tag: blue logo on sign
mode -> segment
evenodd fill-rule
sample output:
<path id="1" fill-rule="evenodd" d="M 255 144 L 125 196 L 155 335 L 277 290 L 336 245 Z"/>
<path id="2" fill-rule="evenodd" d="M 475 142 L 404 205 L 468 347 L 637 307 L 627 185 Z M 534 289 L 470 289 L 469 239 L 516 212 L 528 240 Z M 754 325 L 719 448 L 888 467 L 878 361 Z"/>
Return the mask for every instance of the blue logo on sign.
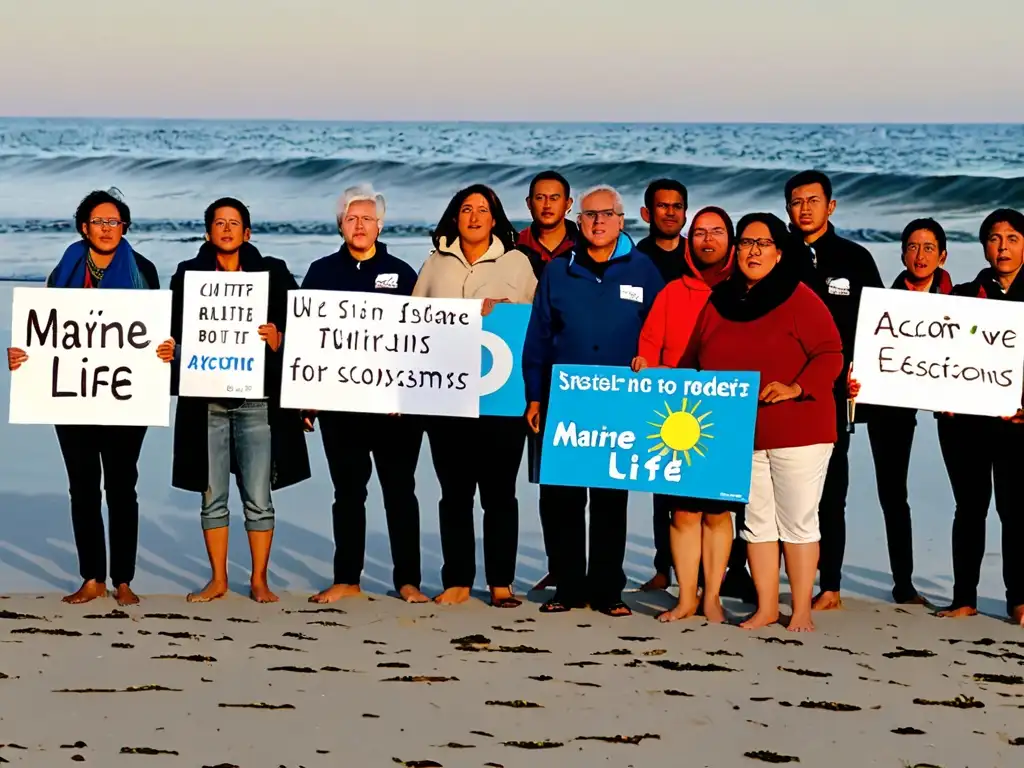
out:
<path id="1" fill-rule="evenodd" d="M 525 390 L 521 367 L 522 352 L 532 305 L 499 304 L 494 307 L 491 313 L 483 318 L 483 330 L 482 363 L 480 387 L 480 415 L 499 416 L 523 416 L 525 412 Z"/>
<path id="2" fill-rule="evenodd" d="M 757 405 L 759 375 L 751 372 L 715 372 L 678 369 L 649 369 L 637 374 L 625 368 L 594 366 L 555 366 L 541 452 L 540 482 L 544 484 L 622 489 L 741 502 L 748 501 Z"/>

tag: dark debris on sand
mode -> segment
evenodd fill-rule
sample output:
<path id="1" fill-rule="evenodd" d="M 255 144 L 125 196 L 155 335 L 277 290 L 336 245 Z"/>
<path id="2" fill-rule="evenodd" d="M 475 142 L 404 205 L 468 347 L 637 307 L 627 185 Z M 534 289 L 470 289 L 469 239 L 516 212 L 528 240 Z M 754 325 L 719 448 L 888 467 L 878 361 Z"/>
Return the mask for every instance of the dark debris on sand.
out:
<path id="1" fill-rule="evenodd" d="M 558 748 L 564 746 L 563 742 L 549 741 L 510 741 L 502 742 L 503 746 L 530 750 L 534 750 Z"/>
<path id="2" fill-rule="evenodd" d="M 828 678 L 832 677 L 832 673 L 796 668 L 790 668 L 779 666 L 777 670 L 797 675 L 816 678 Z"/>
<path id="3" fill-rule="evenodd" d="M 984 703 L 960 693 L 956 698 L 949 700 L 931 700 L 920 698 L 916 698 L 912 701 L 916 704 L 926 706 L 942 706 L 961 709 L 966 709 L 985 708 Z"/>
<path id="4" fill-rule="evenodd" d="M 178 756 L 179 752 L 172 750 L 165 750 L 148 747 L 128 747 L 126 746 L 121 748 L 120 754 L 149 755 L 147 756 L 165 755 Z"/>
<path id="5" fill-rule="evenodd" d="M 686 662 L 677 662 L 669 660 L 659 660 L 648 660 L 647 664 L 673 671 L 723 672 L 734 672 L 734 669 L 716 664 L 694 664 Z"/>
<path id="6" fill-rule="evenodd" d="M 609 736 L 582 736 L 575 739 L 577 741 L 597 741 L 612 744 L 618 744 L 637 745 L 646 740 L 660 740 L 661 736 L 657 734 L 645 733 L 647 734 L 628 736 L 621 735 Z"/>
<path id="7" fill-rule="evenodd" d="M 908 649 L 898 645 L 896 651 L 884 653 L 883 657 L 891 659 L 898 658 L 929 658 L 934 657 L 938 654 L 926 649 Z"/>
<path id="8" fill-rule="evenodd" d="M 521 709 L 532 709 L 543 708 L 542 705 L 533 702 L 522 700 L 501 701 L 497 700 L 487 700 L 484 705 L 491 706 L 497 706 Z"/>
<path id="9" fill-rule="evenodd" d="M 777 764 L 792 763 L 799 763 L 800 759 L 794 756 L 782 755 L 771 751 L 759 750 L 744 753 L 744 757 L 769 763 Z"/>
<path id="10" fill-rule="evenodd" d="M 925 731 L 912 727 L 899 727 L 901 728 L 892 729 L 891 733 L 899 735 L 926 735 Z"/>

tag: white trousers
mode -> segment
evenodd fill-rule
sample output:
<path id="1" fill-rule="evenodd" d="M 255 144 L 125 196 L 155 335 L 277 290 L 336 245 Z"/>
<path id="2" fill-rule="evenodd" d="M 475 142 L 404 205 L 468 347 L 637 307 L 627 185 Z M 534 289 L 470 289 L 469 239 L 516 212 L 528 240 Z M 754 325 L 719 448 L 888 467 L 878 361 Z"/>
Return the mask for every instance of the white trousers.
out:
<path id="1" fill-rule="evenodd" d="M 755 451 L 753 455 L 751 486 L 742 535 L 747 542 L 758 543 L 779 541 L 796 544 L 813 543 L 820 540 L 818 509 L 833 445 L 829 443 L 805 446 Z"/>

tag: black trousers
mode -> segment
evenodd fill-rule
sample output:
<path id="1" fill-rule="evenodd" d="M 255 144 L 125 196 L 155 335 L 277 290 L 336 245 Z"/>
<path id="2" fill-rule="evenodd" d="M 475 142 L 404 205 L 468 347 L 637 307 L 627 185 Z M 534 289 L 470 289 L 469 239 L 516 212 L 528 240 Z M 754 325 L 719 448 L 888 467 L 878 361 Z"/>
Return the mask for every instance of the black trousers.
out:
<path id="1" fill-rule="evenodd" d="M 1002 565 L 1008 613 L 1024 603 L 1024 562 L 1019 551 L 1024 535 L 1024 497 L 1021 490 L 1020 474 L 1024 465 L 1024 426 L 986 417 L 958 415 L 951 418 L 942 416 L 938 422 L 939 442 L 956 505 L 952 530 L 952 543 L 954 586 L 953 607 L 977 607 L 977 591 L 985 548 L 987 514 L 994 491 L 996 509 L 1001 521 Z"/>
<path id="2" fill-rule="evenodd" d="M 365 551 L 367 486 L 375 464 L 384 504 L 393 564 L 393 580 L 396 591 L 407 585 L 419 587 L 421 581 L 419 508 L 415 490 L 415 474 L 423 436 L 422 422 L 416 417 L 375 414 L 323 412 L 319 416 L 324 448 L 334 488 L 332 512 L 335 545 L 334 580 L 336 584 L 359 584 L 364 565 Z"/>
<path id="3" fill-rule="evenodd" d="M 620 601 L 626 582 L 623 566 L 626 546 L 628 491 L 620 490 L 541 485 L 539 505 L 548 543 L 549 568 L 556 584 L 556 599 L 567 604 L 589 602 L 593 608 L 609 607 Z M 587 538 L 586 513 L 589 498 L 590 517 L 589 538 L 589 564 L 587 558 Z"/>
<path id="4" fill-rule="evenodd" d="M 101 477 L 108 510 L 109 527 L 110 575 L 114 585 L 130 584 L 135 575 L 138 542 L 139 508 L 136 490 L 138 478 L 138 462 L 147 429 L 143 427 L 59 425 L 56 430 L 68 477 L 72 523 L 82 580 L 107 581 L 107 552 L 102 509 Z"/>
<path id="5" fill-rule="evenodd" d="M 913 549 L 911 512 L 908 500 L 908 478 L 912 447 L 917 421 L 917 411 L 912 409 L 875 406 L 872 411 L 873 417 L 868 423 L 867 429 L 873 460 L 878 496 L 884 519 L 890 565 L 894 583 L 893 595 L 896 600 L 910 599 L 916 592 L 913 583 L 914 556 Z"/>
<path id="6" fill-rule="evenodd" d="M 846 431 L 845 414 L 846 403 L 844 399 L 841 403 L 837 402 L 837 408 L 842 408 L 843 417 L 837 426 L 838 438 L 833 450 L 827 470 L 821 499 L 819 503 L 820 547 L 819 569 L 820 573 L 820 586 L 822 591 L 839 591 L 841 586 L 841 572 L 845 554 L 846 536 L 845 512 L 849 481 L 849 462 L 850 434 Z"/>
<path id="7" fill-rule="evenodd" d="M 444 588 L 472 587 L 476 577 L 474 513 L 476 492 L 478 488 L 483 512 L 483 538 L 486 582 L 493 587 L 511 586 L 514 581 L 518 546 L 519 514 L 516 486 L 526 442 L 527 424 L 522 417 L 482 416 L 476 419 L 435 417 L 429 421 L 427 432 L 434 466 L 442 494 L 438 506 L 443 561 L 442 582 Z"/>

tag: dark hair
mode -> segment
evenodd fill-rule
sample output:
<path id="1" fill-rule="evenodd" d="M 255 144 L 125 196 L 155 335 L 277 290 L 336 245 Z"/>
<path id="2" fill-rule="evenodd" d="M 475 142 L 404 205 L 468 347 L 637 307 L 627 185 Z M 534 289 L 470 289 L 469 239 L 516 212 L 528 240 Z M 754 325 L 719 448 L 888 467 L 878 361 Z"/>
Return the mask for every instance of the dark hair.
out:
<path id="1" fill-rule="evenodd" d="M 121 199 L 108 191 L 100 190 L 94 190 L 83 198 L 76 209 L 75 217 L 76 231 L 81 235 L 83 226 L 88 223 L 95 208 L 104 204 L 112 204 L 117 208 L 119 216 L 124 225 L 122 231 L 122 235 L 127 233 L 131 223 L 130 207 Z"/>
<path id="2" fill-rule="evenodd" d="M 659 191 L 674 191 L 681 195 L 684 208 L 688 208 L 688 193 L 686 187 L 680 182 L 673 179 L 663 178 L 651 182 L 646 189 L 644 195 L 644 204 L 647 209 L 653 208 L 655 193 Z"/>
<path id="3" fill-rule="evenodd" d="M 785 189 L 785 199 L 788 204 L 794 190 L 799 187 L 815 184 L 819 184 L 823 189 L 827 201 L 831 201 L 833 190 L 831 181 L 825 173 L 817 170 L 806 170 L 798 173 L 793 176 L 786 182 Z"/>
<path id="4" fill-rule="evenodd" d="M 723 209 L 715 206 L 708 206 L 699 210 L 692 218 L 687 238 L 692 244 L 693 234 L 697 219 L 704 214 L 714 214 L 719 216 L 724 223 L 727 233 L 728 247 L 732 247 L 735 243 L 736 233 L 733 223 L 727 212 Z"/>
<path id="5" fill-rule="evenodd" d="M 229 197 L 223 197 L 215 201 L 208 206 L 204 214 L 205 226 L 207 233 L 211 233 L 215 214 L 218 209 L 223 207 L 235 209 L 240 215 L 244 229 L 251 229 L 251 218 L 249 210 L 242 202 L 237 199 Z"/>
<path id="6" fill-rule="evenodd" d="M 474 194 L 480 194 L 488 202 L 494 222 L 492 235 L 501 241 L 507 251 L 514 249 L 517 233 L 510 222 L 496 193 L 488 186 L 481 184 L 473 184 L 457 192 L 448 205 L 432 234 L 432 241 L 435 249 L 440 249 L 440 241 L 443 237 L 450 245 L 459 236 L 458 227 L 459 211 L 468 197 Z"/>
<path id="7" fill-rule="evenodd" d="M 738 240 L 744 231 L 752 223 L 763 223 L 768 229 L 777 249 L 781 252 L 785 253 L 791 242 L 789 230 L 784 222 L 773 213 L 757 212 L 744 215 L 736 226 L 735 235 Z"/>
<path id="8" fill-rule="evenodd" d="M 529 197 L 532 198 L 537 184 L 543 181 L 554 181 L 561 184 L 566 198 L 570 197 L 570 185 L 566 178 L 561 174 L 554 170 L 545 170 L 534 176 L 530 183 L 529 190 Z"/>
<path id="9" fill-rule="evenodd" d="M 1001 223 L 1009 224 L 1016 231 L 1024 235 L 1024 214 L 1014 209 L 1004 208 L 995 210 L 986 217 L 981 226 L 979 232 L 979 240 L 984 245 L 996 224 Z"/>
<path id="10" fill-rule="evenodd" d="M 947 237 L 945 231 L 939 223 L 931 218 L 920 218 L 912 221 L 903 229 L 901 236 L 901 248 L 902 252 L 906 251 L 909 239 L 914 232 L 924 230 L 931 232 L 937 241 L 940 252 L 947 250 Z"/>

